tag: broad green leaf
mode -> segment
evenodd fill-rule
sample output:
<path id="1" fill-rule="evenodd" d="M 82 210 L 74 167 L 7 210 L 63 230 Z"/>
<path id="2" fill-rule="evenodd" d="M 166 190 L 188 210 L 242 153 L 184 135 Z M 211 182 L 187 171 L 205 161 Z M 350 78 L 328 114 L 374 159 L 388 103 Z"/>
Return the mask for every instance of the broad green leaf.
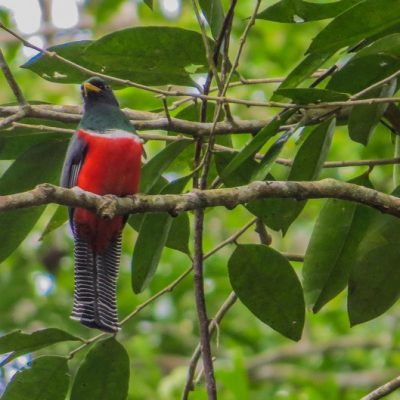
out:
<path id="1" fill-rule="evenodd" d="M 95 41 L 82 41 L 66 43 L 48 48 L 63 57 L 95 72 L 104 73 L 118 78 L 131 80 L 138 83 L 148 85 L 159 85 L 172 84 L 194 86 L 189 72 L 205 72 L 208 65 L 201 33 L 176 27 L 158 26 L 144 26 L 125 29 L 108 34 Z M 45 79 L 60 83 L 80 83 L 89 77 L 89 75 L 44 54 L 38 54 L 22 66 L 36 73 Z M 210 47 L 213 48 L 213 41 L 209 39 Z M 113 84 L 113 87 L 120 87 L 124 85 Z"/>
<path id="2" fill-rule="evenodd" d="M 182 213 L 173 219 L 165 246 L 182 252 L 186 254 L 190 254 L 189 247 L 190 227 L 189 218 L 187 213 Z M 144 218 L 145 214 L 131 214 L 128 219 L 128 223 L 135 231 L 139 232 L 142 223 Z M 159 194 L 168 183 L 168 181 L 161 175 L 148 194 Z"/>
<path id="3" fill-rule="evenodd" d="M 318 312 L 322 307 L 338 294 L 347 286 L 350 270 L 355 261 L 357 247 L 368 230 L 370 221 L 377 211 L 365 206 L 342 200 L 328 199 L 322 209 L 315 224 L 305 256 L 302 274 L 305 297 L 308 304 L 312 307 L 314 312 Z M 363 174 L 350 182 L 355 184 L 372 187 L 367 176 Z"/>
<path id="4" fill-rule="evenodd" d="M 146 5 L 152 10 L 153 10 L 153 0 L 143 0 Z"/>
<path id="5" fill-rule="evenodd" d="M 54 140 L 54 141 L 36 144 L 20 155 L 16 160 L 6 171 L 0 179 L 0 195 L 4 195 L 21 192 L 32 189 L 37 185 L 44 182 L 51 183 L 57 183 L 60 173 L 68 141 L 64 140 Z M 28 234 L 44 210 L 44 207 L 34 207 L 36 208 L 19 209 L 0 213 L 0 261 L 4 260 L 15 250 Z"/>
<path id="6" fill-rule="evenodd" d="M 305 181 L 317 179 L 322 169 L 323 164 L 327 157 L 335 128 L 335 119 L 330 119 L 317 126 L 309 135 L 299 148 L 288 176 L 288 181 Z M 295 219 L 299 216 L 307 201 L 299 201 L 292 199 L 268 199 L 261 202 L 255 202 L 249 205 L 248 209 L 262 219 L 270 228 L 286 233 L 289 227 Z"/>
<path id="7" fill-rule="evenodd" d="M 189 218 L 187 213 L 181 213 L 176 217 L 172 219 L 172 223 L 169 232 L 167 240 L 165 246 L 179 251 L 185 254 L 190 254 L 189 248 L 190 228 Z"/>
<path id="8" fill-rule="evenodd" d="M 136 242 L 133 253 L 131 266 L 132 274 L 132 287 L 135 293 L 139 293 L 147 287 L 157 269 L 161 256 L 162 251 L 166 244 L 173 218 L 167 213 L 149 213 L 144 216 Z M 186 176 L 166 185 L 160 194 L 174 194 L 181 193 L 191 176 Z"/>
<path id="9" fill-rule="evenodd" d="M 372 55 L 381 54 L 392 55 L 390 56 L 400 57 L 400 33 L 393 33 L 395 34 L 390 34 L 379 39 L 375 41 L 367 46 L 362 48 L 356 53 L 352 59 L 353 60 L 367 56 Z"/>
<path id="10" fill-rule="evenodd" d="M 22 355 L 51 345 L 55 343 L 66 341 L 81 341 L 81 339 L 57 328 L 48 328 L 37 331 L 31 334 L 22 333 L 21 331 L 15 331 L 0 337 L 0 354 L 11 353 L 7 358 L 0 363 L 0 367 L 13 359 Z"/>
<path id="11" fill-rule="evenodd" d="M 279 22 L 292 23 L 298 23 L 310 21 L 321 20 L 335 17 L 362 0 L 345 0 L 326 3 L 312 3 L 308 1 L 298 0 L 282 0 L 278 2 L 260 12 L 257 16 L 258 19 L 262 19 Z"/>
<path id="12" fill-rule="evenodd" d="M 271 146 L 265 154 L 255 172 L 253 173 L 252 180 L 264 180 L 269 173 L 272 166 L 275 161 L 279 155 L 283 147 L 292 136 L 296 130 L 296 128 L 291 128 L 284 132 Z"/>
<path id="13" fill-rule="evenodd" d="M 293 100 L 297 104 L 306 104 L 322 102 L 343 101 L 348 100 L 350 96 L 345 93 L 341 93 L 325 89 L 309 88 L 300 88 L 286 89 L 279 89 L 274 93 L 277 95 L 287 97 Z"/>
<path id="14" fill-rule="evenodd" d="M 56 356 L 44 356 L 33 360 L 30 364 L 28 368 L 18 371 L 13 377 L 1 398 L 3 400 L 64 400 L 68 392 L 69 380 L 69 375 L 67 362 L 67 358 Z"/>
<path id="15" fill-rule="evenodd" d="M 212 35 L 214 39 L 217 39 L 221 30 L 223 24 L 224 18 L 224 11 L 220 0 L 199 0 L 199 4 L 204 15 L 211 29 Z"/>
<path id="16" fill-rule="evenodd" d="M 50 81 L 60 83 L 80 83 L 89 78 L 92 74 L 87 74 L 60 61 L 45 54 L 39 53 L 20 67 L 31 70 L 43 78 Z M 90 40 L 80 41 L 70 42 L 48 48 L 48 50 L 56 53 L 61 56 L 82 66 L 92 70 L 100 72 L 99 66 L 89 59 L 84 59 L 82 55 L 85 49 L 91 44 Z"/>
<path id="17" fill-rule="evenodd" d="M 48 234 L 52 232 L 60 227 L 66 222 L 68 221 L 68 211 L 67 207 L 62 206 L 58 206 L 55 211 L 42 233 L 40 240 L 41 240 Z"/>
<path id="18" fill-rule="evenodd" d="M 164 171 L 178 156 L 191 142 L 187 141 L 177 141 L 173 142 L 167 146 L 146 163 L 142 168 L 141 174 L 140 191 L 142 193 L 147 193 L 150 191 Z"/>
<path id="19" fill-rule="evenodd" d="M 311 77 L 311 75 L 327 61 L 335 52 L 325 52 L 323 53 L 315 53 L 307 55 L 303 61 L 292 70 L 286 78 L 280 85 L 278 89 L 291 88 L 297 87 L 300 84 L 305 80 Z M 277 97 L 274 95 L 273 99 Z"/>
<path id="20" fill-rule="evenodd" d="M 257 133 L 255 137 L 238 153 L 237 153 L 223 171 L 221 175 L 222 180 L 226 179 L 229 175 L 236 171 L 242 164 L 246 160 L 254 156 L 257 151 L 261 149 L 261 148 L 269 139 L 277 134 L 281 125 L 284 125 L 287 120 L 292 116 L 294 112 L 293 110 L 289 110 L 276 117 Z"/>
<path id="21" fill-rule="evenodd" d="M 387 109 L 389 103 L 380 103 L 382 104 L 359 105 L 353 106 L 349 116 L 348 127 L 350 138 L 354 141 L 362 144 L 367 145 L 370 137 L 376 126 Z M 396 80 L 392 80 L 391 84 L 385 85 L 379 88 L 377 88 L 367 93 L 364 97 L 371 98 L 377 98 L 390 97 L 395 93 L 397 84 Z"/>
<path id="22" fill-rule="evenodd" d="M 70 400 L 125 400 L 128 394 L 129 378 L 130 372 L 129 357 L 123 346 L 113 338 L 110 338 L 99 342 L 94 345 L 79 368 L 73 384 Z"/>
<path id="23" fill-rule="evenodd" d="M 297 276 L 287 259 L 278 252 L 265 245 L 247 244 L 237 246 L 228 262 L 229 278 L 233 289 L 243 304 L 260 320 L 283 335 L 293 340 L 299 340 L 303 329 L 305 309 L 302 289 Z"/>
<path id="24" fill-rule="evenodd" d="M 354 44 L 363 39 L 399 23 L 400 23 L 400 9 L 398 0 L 368 0 L 362 1 L 338 16 L 319 33 L 313 40 L 306 53 L 321 53 L 329 51 L 336 51 L 343 47 Z"/>
<path id="25" fill-rule="evenodd" d="M 39 127 L 30 129 L 15 127 L 11 128 L 0 129 L 0 160 L 11 160 L 16 158 L 29 148 L 36 144 L 54 140 L 58 140 L 62 139 L 69 140 L 71 135 L 67 133 L 53 132 L 48 132 L 40 131 Z M 76 125 L 68 124 L 42 119 L 27 118 L 20 121 L 26 124 L 35 125 L 43 125 L 66 128 L 71 127 L 75 127 Z"/>
<path id="26" fill-rule="evenodd" d="M 327 85 L 327 89 L 354 94 L 385 78 L 386 78 L 395 72 L 400 68 L 400 58 L 390 55 L 382 53 L 383 54 L 370 54 L 363 57 L 355 57 L 349 61 L 346 65 L 334 74 Z"/>
<path id="27" fill-rule="evenodd" d="M 148 85 L 159 85 L 172 84 L 193 86 L 193 82 L 187 69 L 190 68 L 191 72 L 206 72 L 208 64 L 202 37 L 200 33 L 182 28 L 162 26 L 143 26 L 125 29 L 108 34 L 94 42 L 84 51 L 83 58 L 103 68 L 105 73 L 124 79 L 129 79 L 135 82 Z M 209 42 L 212 50 L 213 46 L 211 38 Z"/>
<path id="28" fill-rule="evenodd" d="M 400 255 L 400 220 L 392 216 L 376 213 L 375 218 L 369 226 L 366 234 L 358 247 L 356 260 L 350 274 L 348 300 L 348 311 L 351 324 L 354 325 L 374 319 L 386 311 L 396 302 L 400 295 L 400 272 L 398 266 L 398 262 Z M 400 192 L 397 188 L 393 195 L 398 196 Z"/>

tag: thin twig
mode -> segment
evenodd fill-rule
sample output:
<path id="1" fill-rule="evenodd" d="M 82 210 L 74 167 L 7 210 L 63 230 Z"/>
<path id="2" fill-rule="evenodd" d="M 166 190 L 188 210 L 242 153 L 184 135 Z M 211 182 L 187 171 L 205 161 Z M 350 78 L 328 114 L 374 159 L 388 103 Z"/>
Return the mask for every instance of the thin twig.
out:
<path id="1" fill-rule="evenodd" d="M 4 57 L 3 53 L 0 48 L 0 68 L 1 68 L 6 79 L 15 96 L 17 101 L 22 108 L 23 108 L 29 105 L 28 104 L 24 97 L 24 96 L 10 69 Z"/>
<path id="2" fill-rule="evenodd" d="M 380 399 L 386 396 L 400 388 L 400 377 L 396 377 L 396 378 L 386 383 L 368 394 L 361 399 L 362 400 L 375 400 Z"/>
<path id="3" fill-rule="evenodd" d="M 199 343 L 194 351 L 190 360 L 186 381 L 182 396 L 182 400 L 188 400 L 189 394 L 193 389 L 193 378 L 196 371 L 198 361 L 199 361 L 201 353 L 201 347 Z M 209 324 L 208 330 L 210 336 L 215 332 L 220 322 L 221 322 L 225 315 L 234 304 L 236 302 L 237 298 L 236 294 L 232 291 L 228 297 L 217 312 L 214 317 Z"/>

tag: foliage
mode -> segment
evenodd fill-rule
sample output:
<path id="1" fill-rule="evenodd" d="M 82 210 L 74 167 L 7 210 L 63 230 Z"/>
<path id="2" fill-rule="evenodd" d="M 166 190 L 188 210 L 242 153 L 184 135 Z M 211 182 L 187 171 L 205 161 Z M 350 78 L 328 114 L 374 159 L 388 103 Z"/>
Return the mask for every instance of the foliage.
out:
<path id="1" fill-rule="evenodd" d="M 399 135 L 398 119 L 391 117 L 398 107 L 380 100 L 397 94 L 400 65 L 400 8 L 397 0 L 352 0 L 310 2 L 299 0 L 280 0 L 257 11 L 255 2 L 236 2 L 232 25 L 227 24 L 230 46 L 215 50 L 231 1 L 198 0 L 208 36 L 204 38 L 190 2 L 183 2 L 179 19 L 168 22 L 155 2 L 149 0 L 137 5 L 138 25 L 115 31 L 101 26 L 120 14 L 112 1 L 102 0 L 97 7 L 86 5 L 95 21 L 91 37 L 51 45 L 48 49 L 71 62 L 43 53 L 24 61 L 12 43 L 3 50 L 29 104 L 78 102 L 77 84 L 91 75 L 87 69 L 114 77 L 110 81 L 123 107 L 152 112 L 153 120 L 174 118 L 208 125 L 233 115 L 235 121 L 267 121 L 259 131 L 216 135 L 203 141 L 199 164 L 192 164 L 200 136 L 174 131 L 172 122 L 159 132 L 164 138 L 146 142 L 148 158 L 142 169 L 141 192 L 148 194 L 184 193 L 191 189 L 192 177 L 208 165 L 207 188 L 232 187 L 258 180 L 312 181 L 329 177 L 397 195 L 392 178 L 397 181 L 395 162 L 358 162 L 363 159 L 391 159 L 396 150 L 392 135 Z M 212 208 L 205 213 L 204 248 L 206 301 L 209 318 L 216 314 L 233 289 L 239 300 L 227 313 L 219 329 L 218 345 L 213 350 L 220 399 L 356 399 L 395 375 L 400 361 L 392 350 L 396 347 L 400 274 L 399 220 L 370 208 L 343 200 L 307 201 L 291 198 L 257 200 L 231 210 Z M 131 215 L 126 228 L 118 291 L 119 312 L 126 318 L 118 338 L 103 338 L 67 319 L 72 301 L 73 251 L 64 208 L 53 206 L 13 210 L 0 214 L 1 303 L 0 350 L 2 355 L 0 379 L 8 383 L 3 400 L 30 398 L 48 399 L 103 399 L 178 399 L 181 395 L 191 354 L 199 341 L 192 282 L 187 277 L 193 254 L 193 213 Z M 8 125 L 0 128 L 0 195 L 23 192 L 42 182 L 57 183 L 69 135 L 56 130 L 76 126 L 55 119 L 25 118 L 20 121 L 28 126 Z M 244 49 L 227 91 L 229 109 L 212 104 L 217 92 L 213 88 L 205 115 L 191 100 L 196 100 L 210 66 L 205 46 L 219 58 L 216 67 L 223 84 L 242 44 Z M 11 378 L 6 376 L 18 356 L 32 354 L 34 360 Z M 207 395 L 202 379 L 189 398 L 206 399 Z M 254 78 L 268 78 L 284 76 L 278 83 L 250 82 Z M 253 14 L 256 19 L 247 36 L 242 35 Z M 11 95 L 0 94 L 5 107 L 13 100 Z M 206 150 L 215 144 L 209 166 Z M 216 252 L 213 248 L 240 231 Z M 330 160 L 353 162 L 330 164 Z M 49 290 L 40 291 L 44 281 Z M 270 106 L 283 107 L 280 113 Z"/>

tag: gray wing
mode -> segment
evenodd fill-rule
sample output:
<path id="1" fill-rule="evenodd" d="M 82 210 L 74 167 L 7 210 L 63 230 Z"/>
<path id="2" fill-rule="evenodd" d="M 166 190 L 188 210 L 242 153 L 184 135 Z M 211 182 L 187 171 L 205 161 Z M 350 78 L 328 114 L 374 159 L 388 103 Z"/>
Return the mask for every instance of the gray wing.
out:
<path id="1" fill-rule="evenodd" d="M 87 144 L 80 138 L 74 135 L 69 145 L 63 167 L 60 183 L 62 187 L 71 188 L 76 186 L 77 181 L 79 173 L 87 152 Z"/>

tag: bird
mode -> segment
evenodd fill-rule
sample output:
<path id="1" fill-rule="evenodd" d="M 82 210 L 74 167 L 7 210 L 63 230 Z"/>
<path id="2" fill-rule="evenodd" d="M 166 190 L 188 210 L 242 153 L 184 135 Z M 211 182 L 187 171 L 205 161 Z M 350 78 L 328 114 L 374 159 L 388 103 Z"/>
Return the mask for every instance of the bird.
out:
<path id="1" fill-rule="evenodd" d="M 83 116 L 69 144 L 61 175 L 61 186 L 67 188 L 77 187 L 83 190 L 100 195 L 108 195 L 125 196 L 137 193 L 139 187 L 143 142 L 136 133 L 135 129 L 123 112 L 109 84 L 101 78 L 94 76 L 83 82 L 81 86 L 81 93 L 83 100 Z M 88 327 L 111 333 L 115 333 L 120 329 L 117 310 L 116 287 L 121 251 L 121 237 L 123 228 L 127 220 L 128 215 L 117 215 L 110 219 L 101 218 L 93 211 L 78 207 L 69 209 L 69 219 L 74 241 L 74 297 L 71 318 Z"/>

